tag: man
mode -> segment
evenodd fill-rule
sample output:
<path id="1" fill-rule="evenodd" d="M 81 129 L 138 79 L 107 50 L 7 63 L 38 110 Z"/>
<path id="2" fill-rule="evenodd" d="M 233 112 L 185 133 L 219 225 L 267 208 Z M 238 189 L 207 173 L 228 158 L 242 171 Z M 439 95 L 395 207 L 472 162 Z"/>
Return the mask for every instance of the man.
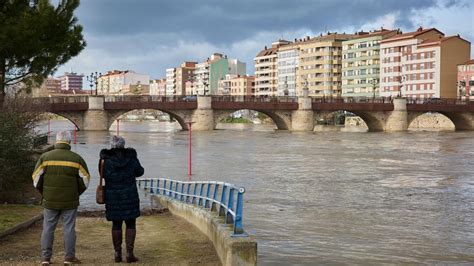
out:
<path id="1" fill-rule="evenodd" d="M 44 211 L 43 229 L 41 240 L 42 265 L 49 265 L 51 261 L 54 236 L 54 232 L 59 219 L 62 215 L 63 222 L 65 254 L 64 264 L 73 264 L 81 262 L 75 256 L 75 245 L 76 241 L 75 224 L 77 209 L 79 205 L 79 197 L 87 188 L 89 183 L 90 177 L 87 166 L 82 157 L 70 150 L 71 133 L 67 131 L 62 131 L 57 133 L 56 142 L 54 149 L 41 155 L 37 163 L 32 176 L 35 188 L 39 190 L 42 195 Z"/>

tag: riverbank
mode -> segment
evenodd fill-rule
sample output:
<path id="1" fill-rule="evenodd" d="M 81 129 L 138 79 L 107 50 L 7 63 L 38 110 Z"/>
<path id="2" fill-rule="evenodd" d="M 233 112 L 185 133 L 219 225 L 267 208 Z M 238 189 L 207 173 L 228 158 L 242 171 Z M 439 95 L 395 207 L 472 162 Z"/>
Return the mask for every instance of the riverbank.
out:
<path id="1" fill-rule="evenodd" d="M 207 237 L 196 228 L 185 221 L 166 212 L 149 216 L 143 216 L 137 219 L 137 237 L 135 247 L 135 255 L 140 258 L 140 263 L 159 265 L 194 265 L 198 264 L 213 265 L 220 265 L 219 259 L 212 244 Z M 76 223 L 77 240 L 76 249 L 76 256 L 85 264 L 113 264 L 113 249 L 110 236 L 111 224 L 102 217 L 93 217 L 89 216 L 79 216 Z M 0 265 L 34 265 L 40 261 L 40 247 L 41 223 L 37 223 L 28 229 L 0 240 Z M 61 225 L 58 225 L 55 236 L 53 263 L 62 262 L 64 254 Z"/>
<path id="2" fill-rule="evenodd" d="M 8 204 L 0 205 L 0 233 L 5 231 L 17 225 L 29 220 L 34 217 L 41 214 L 42 207 L 37 205 L 24 205 Z"/>

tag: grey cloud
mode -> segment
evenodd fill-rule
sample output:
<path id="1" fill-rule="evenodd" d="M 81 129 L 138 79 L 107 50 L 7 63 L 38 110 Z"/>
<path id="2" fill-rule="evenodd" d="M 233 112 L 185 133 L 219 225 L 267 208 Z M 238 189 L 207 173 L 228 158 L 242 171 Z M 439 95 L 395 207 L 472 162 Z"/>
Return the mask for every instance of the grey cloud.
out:
<path id="1" fill-rule="evenodd" d="M 84 27 L 85 36 L 88 46 L 83 53 L 61 68 L 60 72 L 72 68 L 85 73 L 98 70 L 103 71 L 114 69 L 132 69 L 142 73 L 147 73 L 156 78 L 164 76 L 166 68 L 176 66 L 185 60 L 202 61 L 213 52 L 222 52 L 246 62 L 248 73 L 253 73 L 253 58 L 258 51 L 279 37 L 290 39 L 299 38 L 307 34 L 314 35 L 327 31 L 349 32 L 363 29 L 368 30 L 367 26 L 380 28 L 379 18 L 389 15 L 394 15 L 396 23 L 389 23 L 405 31 L 415 29 L 421 21 L 416 19 L 419 15 L 427 12 L 443 10 L 448 6 L 467 6 L 472 9 L 469 0 L 454 1 L 436 0 L 309 0 L 179 0 L 172 1 L 144 0 L 82 0 L 77 13 L 80 22 Z M 440 17 L 424 16 L 421 22 L 425 26 L 429 26 Z M 443 31 L 443 26 L 436 25 Z"/>
<path id="2" fill-rule="evenodd" d="M 371 18 L 398 11 L 408 11 L 414 9 L 426 8 L 435 4 L 434 0 L 387 0 L 349 1 L 337 0 L 333 1 L 295 0 L 289 1 L 255 0 L 242 0 L 238 1 L 222 0 L 199 1 L 193 0 L 170 1 L 140 0 L 129 1 L 121 0 L 83 0 L 78 15 L 86 30 L 95 35 L 124 35 L 140 33 L 170 32 L 178 34 L 183 37 L 190 36 L 197 40 L 209 41 L 215 43 L 228 43 L 254 35 L 257 31 L 283 31 L 292 29 L 309 28 L 314 31 L 322 31 L 326 29 L 338 28 L 348 25 L 360 25 Z"/>

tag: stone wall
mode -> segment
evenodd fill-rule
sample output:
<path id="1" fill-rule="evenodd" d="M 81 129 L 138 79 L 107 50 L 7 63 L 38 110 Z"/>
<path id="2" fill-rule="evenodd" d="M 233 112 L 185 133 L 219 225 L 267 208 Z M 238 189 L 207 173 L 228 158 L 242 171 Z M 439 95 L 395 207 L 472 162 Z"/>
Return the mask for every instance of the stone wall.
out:
<path id="1" fill-rule="evenodd" d="M 441 114 L 437 113 L 427 113 L 418 117 L 410 123 L 409 128 L 413 130 L 426 129 L 437 129 L 450 130 L 454 130 L 454 125 L 449 118 Z M 345 127 L 358 127 L 367 128 L 366 124 L 360 117 L 356 116 L 346 116 L 345 121 Z"/>
<path id="2" fill-rule="evenodd" d="M 439 129 L 454 130 L 454 125 L 451 121 L 450 119 L 443 115 L 438 113 L 427 113 L 420 116 L 413 120 L 409 126 L 409 129 Z"/>
<path id="3" fill-rule="evenodd" d="M 172 214 L 183 218 L 187 221 L 195 226 L 206 235 L 208 236 L 213 243 L 217 253 L 223 265 L 228 266 L 240 265 L 245 266 L 253 266 L 257 264 L 257 242 L 252 239 L 252 237 L 232 237 L 232 227 L 223 223 L 223 218 L 219 217 L 217 213 L 207 211 L 202 208 L 187 204 L 162 195 L 152 195 L 159 207 L 168 209 Z"/>

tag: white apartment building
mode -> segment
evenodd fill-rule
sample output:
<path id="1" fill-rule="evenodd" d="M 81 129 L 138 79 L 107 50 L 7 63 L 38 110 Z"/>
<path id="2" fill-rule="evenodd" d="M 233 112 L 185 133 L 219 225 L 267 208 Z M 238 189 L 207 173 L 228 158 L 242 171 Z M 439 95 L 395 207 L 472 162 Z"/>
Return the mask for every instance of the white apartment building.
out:
<path id="1" fill-rule="evenodd" d="M 167 69 L 166 70 L 166 95 L 173 95 L 175 94 L 176 86 L 176 68 L 169 68 Z"/>
<path id="2" fill-rule="evenodd" d="M 295 45 L 288 45 L 280 48 L 277 53 L 277 58 L 278 74 L 277 72 L 278 79 L 277 96 L 296 96 L 296 73 L 299 63 L 299 48 Z"/>
<path id="3" fill-rule="evenodd" d="M 97 79 L 98 84 L 97 85 L 98 94 L 106 95 L 121 94 L 127 94 L 126 88 L 128 88 L 132 85 L 149 85 L 149 75 L 139 74 L 135 72 L 130 70 L 122 71 L 116 70 L 112 70 L 114 71 L 109 71 L 105 74 L 101 76 Z"/>
<path id="4" fill-rule="evenodd" d="M 195 75 L 195 88 L 194 88 L 197 95 L 203 95 L 205 89 L 208 89 L 209 85 L 209 77 L 210 73 L 209 68 L 209 63 L 208 61 L 196 64 L 194 73 Z"/>
<path id="5" fill-rule="evenodd" d="M 165 78 L 163 79 L 150 80 L 150 95 L 165 96 L 166 94 L 166 79 Z"/>

